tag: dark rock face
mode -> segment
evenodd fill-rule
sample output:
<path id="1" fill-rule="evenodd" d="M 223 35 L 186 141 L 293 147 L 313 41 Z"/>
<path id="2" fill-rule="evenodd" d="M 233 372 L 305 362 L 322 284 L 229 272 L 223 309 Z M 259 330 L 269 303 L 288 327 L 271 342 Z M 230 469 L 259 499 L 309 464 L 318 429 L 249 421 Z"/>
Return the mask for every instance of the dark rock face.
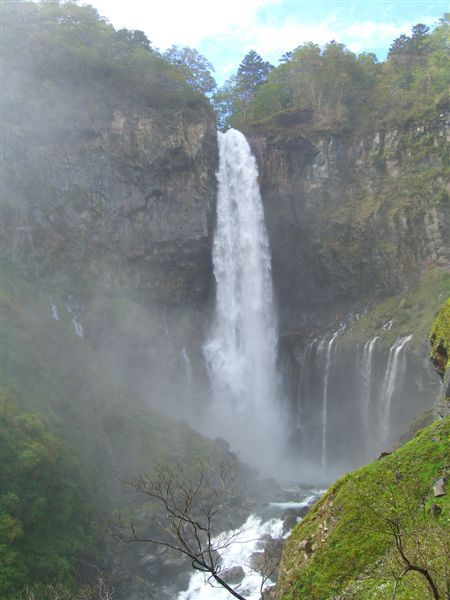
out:
<path id="1" fill-rule="evenodd" d="M 447 209 L 448 195 L 442 175 L 445 159 L 446 125 L 444 115 L 433 122 L 403 130 L 348 134 L 300 134 L 294 129 L 287 129 L 285 135 L 276 137 L 256 130 L 249 137 L 260 167 L 260 178 L 272 253 L 274 281 L 282 311 L 282 325 L 288 330 L 294 323 L 298 326 L 301 315 L 310 312 L 336 312 L 338 307 L 350 307 L 367 298 L 378 298 L 401 292 L 415 284 L 423 272 L 433 266 L 448 268 L 450 264 L 450 253 L 447 233 L 450 229 L 450 217 Z"/>
<path id="2" fill-rule="evenodd" d="M 215 123 L 210 114 L 192 114 L 182 110 L 170 115 L 148 108 L 116 110 L 109 120 L 92 121 L 82 127 L 69 120 L 64 131 L 47 124 L 41 129 L 37 118 L 26 131 L 6 123 L 4 136 L 5 162 L 3 189 L 5 206 L 4 214 L 5 254 L 20 270 L 41 278 L 67 282 L 93 283 L 107 290 L 125 290 L 166 305 L 201 302 L 208 296 L 211 280 L 211 235 L 215 197 L 215 173 L 217 158 Z"/>

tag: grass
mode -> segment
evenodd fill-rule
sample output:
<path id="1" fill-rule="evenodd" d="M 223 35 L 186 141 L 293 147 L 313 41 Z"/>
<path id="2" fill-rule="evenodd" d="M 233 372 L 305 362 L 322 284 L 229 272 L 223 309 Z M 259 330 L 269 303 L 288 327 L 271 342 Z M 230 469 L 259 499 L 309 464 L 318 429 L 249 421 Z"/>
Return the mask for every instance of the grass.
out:
<path id="1" fill-rule="evenodd" d="M 384 519 L 398 516 L 402 525 L 407 553 L 430 569 L 443 595 L 446 588 L 446 554 L 448 547 L 447 533 L 450 521 L 450 495 L 433 498 L 433 483 L 438 477 L 450 474 L 450 417 L 430 426 L 418 434 L 414 439 L 394 453 L 344 477 L 335 484 L 296 528 L 288 540 L 284 551 L 279 586 L 279 598 L 286 600 L 326 600 L 337 596 L 362 600 L 371 598 L 390 599 L 395 579 L 402 571 L 394 546 L 394 540 Z M 431 597 L 428 587 L 421 576 L 407 574 L 398 583 L 398 598 L 421 600 Z M 301 542 L 309 538 L 314 551 L 309 555 L 301 550 Z M 432 505 L 439 506 L 440 513 L 436 515 L 430 510 Z M 417 557 L 415 551 L 416 543 L 421 546 L 421 553 Z"/>

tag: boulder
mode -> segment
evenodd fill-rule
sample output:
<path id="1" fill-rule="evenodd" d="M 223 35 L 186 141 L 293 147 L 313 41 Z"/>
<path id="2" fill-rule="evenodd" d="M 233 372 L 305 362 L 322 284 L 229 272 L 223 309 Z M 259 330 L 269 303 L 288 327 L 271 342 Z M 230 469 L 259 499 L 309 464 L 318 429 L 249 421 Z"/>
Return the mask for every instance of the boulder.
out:
<path id="1" fill-rule="evenodd" d="M 446 495 L 446 483 L 445 479 L 442 477 L 435 481 L 435 482 L 433 486 L 433 493 L 434 497 L 438 497 Z"/>
<path id="2" fill-rule="evenodd" d="M 220 577 L 229 585 L 236 584 L 240 583 L 245 576 L 245 572 L 241 566 L 235 566 L 224 570 L 220 573 Z"/>

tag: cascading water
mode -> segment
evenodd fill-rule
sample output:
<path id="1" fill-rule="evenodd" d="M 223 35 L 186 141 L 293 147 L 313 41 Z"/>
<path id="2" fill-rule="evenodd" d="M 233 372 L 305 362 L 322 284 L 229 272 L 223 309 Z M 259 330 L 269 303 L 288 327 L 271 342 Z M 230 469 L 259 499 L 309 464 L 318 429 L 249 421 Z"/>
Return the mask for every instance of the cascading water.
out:
<path id="1" fill-rule="evenodd" d="M 274 308 L 271 274 L 271 260 L 262 204 L 257 180 L 258 174 L 256 163 L 245 137 L 238 131 L 232 129 L 218 134 L 220 163 L 218 177 L 217 221 L 213 250 L 213 260 L 216 283 L 216 312 L 211 334 L 204 347 L 204 353 L 208 364 L 214 398 L 210 428 L 217 434 L 224 436 L 248 459 L 262 467 L 269 456 L 262 456 L 262 450 L 272 443 L 272 448 L 279 446 L 281 437 L 280 410 L 276 405 L 277 391 L 276 355 L 277 351 L 277 327 Z"/>
<path id="2" fill-rule="evenodd" d="M 180 353 L 182 357 L 184 365 L 185 373 L 186 395 L 187 393 L 188 400 L 190 400 L 192 395 L 192 386 L 193 378 L 192 367 L 190 359 L 185 347 L 183 347 Z"/>
<path id="3" fill-rule="evenodd" d="M 382 435 L 385 440 L 388 438 L 389 432 L 391 405 L 394 392 L 398 379 L 404 367 L 404 362 L 400 360 L 402 355 L 402 352 L 408 342 L 412 339 L 412 334 L 398 339 L 396 341 L 390 349 L 386 370 L 381 393 L 382 425 Z"/>
<path id="4" fill-rule="evenodd" d="M 59 315 L 58 310 L 56 305 L 53 301 L 51 296 L 48 297 L 51 309 L 52 318 L 59 321 Z"/>
<path id="5" fill-rule="evenodd" d="M 74 303 L 73 298 L 69 298 L 67 303 L 66 308 L 68 312 L 72 318 L 72 322 L 74 329 L 75 333 L 80 337 L 84 337 L 84 330 L 80 322 L 78 317 L 76 304 Z"/>
<path id="6" fill-rule="evenodd" d="M 362 406 L 364 425 L 368 431 L 369 426 L 370 408 L 371 403 L 372 387 L 373 354 L 377 342 L 380 336 L 377 336 L 365 343 L 363 351 L 361 371 L 362 375 Z"/>
<path id="7" fill-rule="evenodd" d="M 328 391 L 330 370 L 332 359 L 332 355 L 333 347 L 340 332 L 340 329 L 334 333 L 326 346 L 325 363 L 325 368 L 323 386 L 322 413 L 322 436 L 321 459 L 322 470 L 326 468 L 327 454 L 327 433 L 328 411 Z"/>
<path id="8" fill-rule="evenodd" d="M 406 377 L 406 347 L 412 336 L 400 337 L 392 346 L 387 357 L 384 351 L 382 342 L 383 330 L 361 345 L 349 343 L 343 328 L 325 335 L 293 350 L 299 367 L 296 391 L 293 404 L 294 412 L 291 422 L 297 424 L 291 438 L 291 448 L 298 458 L 298 467 L 304 479 L 310 481 L 328 481 L 345 471 L 374 458 L 380 452 L 397 436 L 401 434 L 423 405 L 424 399 L 416 389 L 414 381 Z"/>

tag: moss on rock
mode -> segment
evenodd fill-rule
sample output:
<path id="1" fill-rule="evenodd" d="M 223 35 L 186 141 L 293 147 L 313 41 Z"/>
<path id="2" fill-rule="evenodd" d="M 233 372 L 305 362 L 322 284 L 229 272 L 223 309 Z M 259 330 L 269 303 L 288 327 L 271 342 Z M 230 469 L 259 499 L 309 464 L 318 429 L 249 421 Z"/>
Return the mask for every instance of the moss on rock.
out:
<path id="1" fill-rule="evenodd" d="M 446 589 L 446 561 L 449 549 L 447 535 L 450 516 L 450 493 L 435 498 L 432 488 L 437 479 L 447 477 L 450 472 L 450 417 L 425 428 L 413 439 L 395 452 L 345 476 L 336 482 L 300 524 L 293 531 L 285 546 L 280 573 L 278 596 L 279 600 L 326 600 L 332 598 L 391 599 L 394 585 L 398 588 L 396 597 L 411 600 L 422 600 L 433 597 L 424 577 L 417 573 L 402 574 L 405 567 L 395 546 L 395 539 L 390 526 L 390 521 L 399 522 L 406 556 L 413 562 L 428 570 L 443 597 Z"/>
<path id="2" fill-rule="evenodd" d="M 432 349 L 430 357 L 439 375 L 443 378 L 450 362 L 450 297 L 440 309 L 433 323 L 430 336 L 430 340 L 432 347 Z"/>

